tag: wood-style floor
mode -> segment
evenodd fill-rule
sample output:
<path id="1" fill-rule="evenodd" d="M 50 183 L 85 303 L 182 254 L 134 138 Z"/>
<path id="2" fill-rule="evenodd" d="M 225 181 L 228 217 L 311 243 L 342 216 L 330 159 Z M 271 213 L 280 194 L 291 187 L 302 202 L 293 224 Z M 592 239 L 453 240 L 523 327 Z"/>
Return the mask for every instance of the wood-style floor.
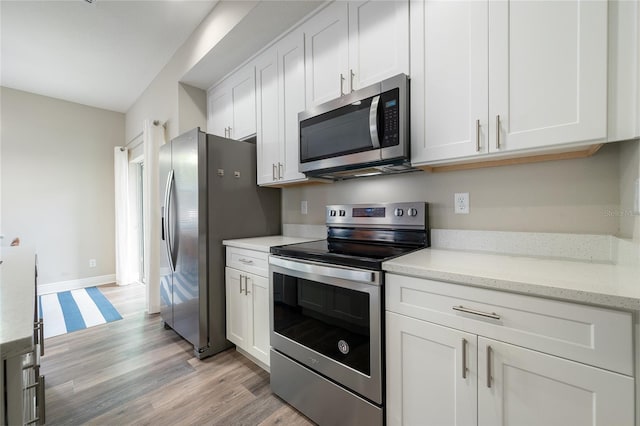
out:
<path id="1" fill-rule="evenodd" d="M 200 361 L 192 355 L 193 347 L 171 330 L 165 330 L 158 315 L 146 315 L 144 311 L 144 286 L 134 285 L 123 287 L 109 285 L 99 287 L 123 316 L 122 320 L 51 338 L 45 339 L 45 355 L 41 360 L 41 371 L 46 377 L 46 420 L 49 425 L 77 425 L 82 424 L 111 425 L 277 425 L 313 425 L 310 421 L 270 392 L 268 373 L 232 349 Z"/>

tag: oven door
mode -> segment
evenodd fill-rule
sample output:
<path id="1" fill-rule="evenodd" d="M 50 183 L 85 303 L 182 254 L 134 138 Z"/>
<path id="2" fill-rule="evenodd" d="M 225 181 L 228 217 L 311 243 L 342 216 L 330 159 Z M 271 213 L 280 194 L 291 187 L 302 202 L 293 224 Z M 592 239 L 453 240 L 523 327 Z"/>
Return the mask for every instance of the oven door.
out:
<path id="1" fill-rule="evenodd" d="M 271 344 L 274 349 L 360 395 L 378 404 L 382 404 L 382 331 L 381 316 L 382 272 L 340 267 L 320 263 L 294 260 L 270 255 L 271 305 Z"/>

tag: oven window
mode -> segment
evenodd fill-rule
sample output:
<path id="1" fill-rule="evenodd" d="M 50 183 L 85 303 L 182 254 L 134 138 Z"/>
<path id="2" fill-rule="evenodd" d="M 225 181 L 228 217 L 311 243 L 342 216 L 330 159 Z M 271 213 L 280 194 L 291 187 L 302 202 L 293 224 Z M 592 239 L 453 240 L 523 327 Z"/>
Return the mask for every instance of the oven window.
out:
<path id="1" fill-rule="evenodd" d="M 365 374 L 370 376 L 370 307 L 369 294 L 357 291 L 281 274 L 273 273 L 274 331 L 296 342 Z"/>

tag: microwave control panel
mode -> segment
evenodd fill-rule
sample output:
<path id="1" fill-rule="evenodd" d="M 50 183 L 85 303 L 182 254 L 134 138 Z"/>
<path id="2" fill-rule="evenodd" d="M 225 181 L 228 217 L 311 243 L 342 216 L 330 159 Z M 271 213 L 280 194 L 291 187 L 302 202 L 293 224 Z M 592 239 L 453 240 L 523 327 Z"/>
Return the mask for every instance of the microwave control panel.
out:
<path id="1" fill-rule="evenodd" d="M 382 120 L 383 118 L 382 134 L 380 138 L 380 142 L 382 147 L 398 145 L 399 141 L 399 125 L 400 121 L 399 114 L 399 89 L 394 89 L 380 95 L 380 102 L 382 109 Z"/>

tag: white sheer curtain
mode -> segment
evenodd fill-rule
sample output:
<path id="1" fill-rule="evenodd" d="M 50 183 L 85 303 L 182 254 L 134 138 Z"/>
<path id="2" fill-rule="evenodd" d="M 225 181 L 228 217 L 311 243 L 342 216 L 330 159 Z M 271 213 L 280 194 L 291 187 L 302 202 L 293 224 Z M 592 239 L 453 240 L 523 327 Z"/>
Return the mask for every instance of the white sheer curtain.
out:
<path id="1" fill-rule="evenodd" d="M 143 128 L 145 174 L 143 184 L 144 235 L 144 267 L 146 272 L 147 308 L 147 313 L 156 313 L 160 311 L 160 276 L 159 272 L 160 252 L 160 232 L 161 222 L 159 192 L 159 148 L 165 142 L 164 135 L 164 127 L 156 121 L 145 120 Z"/>
<path id="2" fill-rule="evenodd" d="M 128 150 L 123 147 L 114 147 L 114 154 L 115 197 L 115 229 L 116 281 L 116 285 L 127 285 L 132 282 L 131 261 L 129 254 L 130 241 L 129 224 L 129 195 L 128 197 L 129 177 Z"/>

